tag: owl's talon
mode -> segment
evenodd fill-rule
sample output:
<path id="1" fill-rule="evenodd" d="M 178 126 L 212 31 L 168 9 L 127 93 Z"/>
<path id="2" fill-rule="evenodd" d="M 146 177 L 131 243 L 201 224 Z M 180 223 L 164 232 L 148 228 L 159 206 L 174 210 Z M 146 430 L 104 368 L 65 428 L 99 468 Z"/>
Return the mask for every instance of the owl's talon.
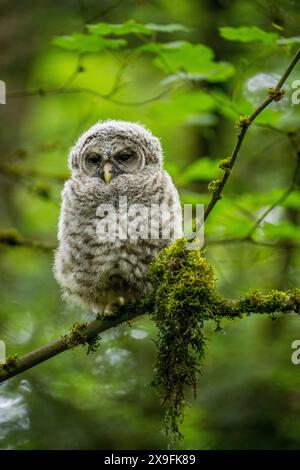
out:
<path id="1" fill-rule="evenodd" d="M 104 309 L 102 316 L 107 319 L 107 318 L 114 319 L 112 318 L 117 317 L 117 305 L 113 304 L 109 304 L 111 305 L 107 305 Z"/>

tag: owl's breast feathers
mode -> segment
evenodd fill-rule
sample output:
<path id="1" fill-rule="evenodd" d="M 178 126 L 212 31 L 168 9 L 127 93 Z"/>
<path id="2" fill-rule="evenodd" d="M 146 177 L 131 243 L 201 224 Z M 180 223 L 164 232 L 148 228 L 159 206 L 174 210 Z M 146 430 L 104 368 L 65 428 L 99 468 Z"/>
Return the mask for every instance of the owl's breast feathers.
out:
<path id="1" fill-rule="evenodd" d="M 105 305 L 117 302 L 120 296 L 126 300 L 140 296 L 152 288 L 147 278 L 147 267 L 160 250 L 182 235 L 182 214 L 177 191 L 170 177 L 166 172 L 149 167 L 137 174 L 126 174 L 119 176 L 106 185 L 97 178 L 90 178 L 85 180 L 71 179 L 66 183 L 63 193 L 59 229 L 59 245 L 55 258 L 55 275 L 63 289 L 64 295 L 74 301 L 99 312 Z M 167 206 L 169 214 L 160 223 L 158 238 L 151 238 L 149 219 L 152 207 Z M 128 231 L 128 221 L 136 221 L 139 217 L 139 227 L 144 234 L 137 238 L 130 233 L 125 234 L 124 223 Z M 130 206 L 142 205 L 138 215 L 130 216 Z M 106 225 L 109 230 L 116 228 L 114 237 L 111 233 L 105 237 L 101 231 Z M 171 229 L 164 234 L 164 226 L 167 222 Z M 154 210 L 153 219 L 158 218 L 158 214 Z M 145 226 L 150 230 L 146 238 Z M 127 209 L 127 220 L 125 215 Z"/>

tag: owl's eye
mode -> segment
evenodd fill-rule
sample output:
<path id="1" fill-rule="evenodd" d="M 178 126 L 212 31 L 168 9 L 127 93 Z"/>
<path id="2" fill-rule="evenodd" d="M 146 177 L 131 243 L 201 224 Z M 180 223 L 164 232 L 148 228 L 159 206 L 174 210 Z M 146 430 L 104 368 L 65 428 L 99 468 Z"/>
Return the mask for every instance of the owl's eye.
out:
<path id="1" fill-rule="evenodd" d="M 120 162 L 125 162 L 129 160 L 133 155 L 134 154 L 130 151 L 123 151 L 116 155 L 117 160 L 122 161 Z"/>
<path id="2" fill-rule="evenodd" d="M 98 165 L 101 161 L 101 156 L 98 154 L 93 152 L 89 154 L 88 155 L 86 159 L 89 164 L 94 165 Z"/>

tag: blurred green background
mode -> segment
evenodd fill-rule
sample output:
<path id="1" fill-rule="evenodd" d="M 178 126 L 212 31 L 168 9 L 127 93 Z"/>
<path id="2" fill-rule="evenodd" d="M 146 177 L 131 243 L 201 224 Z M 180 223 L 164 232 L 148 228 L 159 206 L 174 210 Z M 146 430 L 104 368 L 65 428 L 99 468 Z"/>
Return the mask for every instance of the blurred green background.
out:
<path id="1" fill-rule="evenodd" d="M 284 70 L 300 37 L 300 8 L 295 1 L 196 0 L 104 1 L 84 0 L 23 2 L 1 0 L 0 5 L 0 79 L 7 83 L 7 105 L 0 105 L 0 196 L 1 231 L 14 229 L 27 238 L 55 242 L 61 190 L 67 174 L 67 154 L 78 135 L 99 119 L 115 118 L 142 122 L 161 138 L 165 154 L 165 168 L 171 173 L 179 190 L 182 203 L 207 203 L 210 196 L 207 187 L 210 180 L 219 176 L 218 161 L 230 153 L 236 134 L 235 123 L 240 113 L 248 113 Z M 87 356 L 84 348 L 65 353 L 0 386 L 0 449 L 165 449 L 168 443 L 161 432 L 163 409 L 150 383 L 155 359 L 155 328 L 148 318 L 140 318 L 103 335 L 98 352 Z M 191 396 L 183 428 L 185 449 L 298 449 L 300 445 L 300 367 L 291 363 L 291 343 L 300 337 L 299 319 L 292 315 L 274 321 L 261 317 L 224 322 L 222 332 L 215 332 L 215 324 L 207 325 L 205 333 L 209 340 L 196 400 Z M 229 298 L 235 298 L 250 289 L 293 288 L 299 279 L 299 226 L 300 195 L 295 190 L 271 212 L 254 234 L 255 243 L 239 242 L 235 239 L 245 236 L 265 209 L 279 198 L 292 183 L 297 156 L 288 134 L 296 141 L 300 126 L 300 105 L 291 105 L 290 83 L 300 75 L 299 65 L 286 87 L 287 95 L 283 101 L 270 107 L 250 130 L 224 194 L 205 226 L 206 253 L 216 270 L 220 292 Z M 52 273 L 53 256 L 51 252 L 1 245 L 0 250 L 0 339 L 5 341 L 8 354 L 23 354 L 60 336 L 76 321 L 90 319 L 89 314 L 64 303 Z M 173 75 L 150 54 L 136 54 L 132 52 L 150 39 L 141 35 L 126 36 L 129 46 L 114 50 L 107 49 L 91 54 L 79 54 L 52 44 L 53 37 L 86 32 L 84 25 L 101 22 L 122 23 L 130 19 L 143 23 L 182 24 L 190 31 L 159 31 L 150 38 L 153 44 L 177 41 L 205 44 L 214 50 L 217 61 L 226 62 L 218 78 L 196 76 L 198 63 L 184 54 L 183 60 L 191 60 L 185 69 L 179 66 Z M 229 41 L 220 35 L 219 27 L 255 26 L 282 37 L 294 39 L 279 45 L 273 38 L 260 41 Z M 97 92 L 66 92 L 74 87 Z M 33 90 L 27 95 L 14 90 Z"/>

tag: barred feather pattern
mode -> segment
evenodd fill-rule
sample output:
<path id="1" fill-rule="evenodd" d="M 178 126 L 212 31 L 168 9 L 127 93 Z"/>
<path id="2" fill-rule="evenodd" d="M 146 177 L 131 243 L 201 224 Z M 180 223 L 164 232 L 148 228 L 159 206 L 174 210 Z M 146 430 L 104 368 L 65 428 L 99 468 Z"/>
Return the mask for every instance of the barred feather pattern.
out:
<path id="1" fill-rule="evenodd" d="M 147 267 L 162 248 L 170 244 L 182 235 L 182 216 L 178 193 L 168 173 L 162 170 L 162 153 L 158 139 L 143 127 L 137 124 L 117 121 L 110 121 L 98 124 L 80 138 L 70 154 L 71 178 L 66 182 L 62 195 L 62 202 L 58 234 L 59 245 L 55 255 L 55 276 L 61 287 L 65 298 L 97 313 L 103 314 L 106 306 L 118 303 L 121 297 L 125 302 L 138 298 L 151 290 L 151 285 L 147 277 Z M 100 178 L 92 177 L 81 169 L 80 160 L 84 145 L 95 138 L 102 152 L 104 161 L 110 159 L 115 146 L 133 141 L 136 148 L 141 143 L 138 153 L 141 162 L 133 168 L 133 172 L 116 173 L 108 185 Z M 117 220 L 118 225 L 126 231 L 128 221 L 125 216 L 124 205 L 128 208 L 135 204 L 144 205 L 138 216 L 139 227 L 148 227 L 148 237 L 140 236 L 136 238 L 128 236 L 124 239 L 116 229 L 116 237 L 102 238 L 99 234 L 99 224 L 105 222 L 109 226 L 113 226 Z M 150 210 L 152 215 L 151 220 L 159 220 L 159 237 L 155 239 L 150 236 L 149 217 Z M 153 209 L 162 205 L 168 208 L 167 216 L 161 219 L 160 214 Z M 104 205 L 112 205 L 115 211 L 102 212 L 98 209 Z M 165 223 L 169 225 L 166 229 L 167 237 L 163 237 Z"/>

